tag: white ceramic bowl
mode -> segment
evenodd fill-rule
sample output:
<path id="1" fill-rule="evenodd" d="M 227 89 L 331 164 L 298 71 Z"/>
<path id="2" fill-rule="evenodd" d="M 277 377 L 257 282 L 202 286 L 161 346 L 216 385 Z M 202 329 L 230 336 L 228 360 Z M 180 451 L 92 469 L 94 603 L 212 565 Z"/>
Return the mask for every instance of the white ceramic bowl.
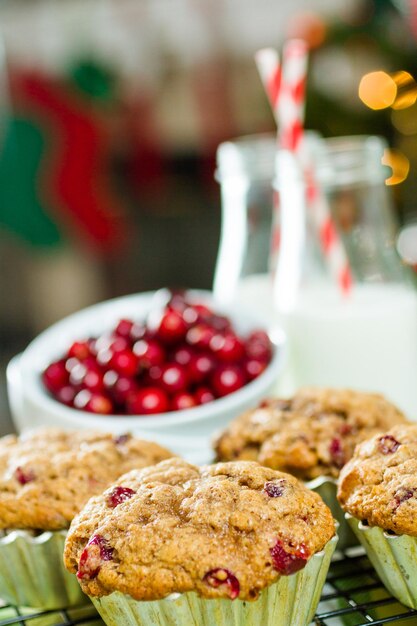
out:
<path id="1" fill-rule="evenodd" d="M 276 384 L 285 359 L 285 334 L 277 329 L 270 336 L 275 345 L 274 355 L 269 365 L 259 377 L 236 392 L 207 404 L 190 409 L 148 416 L 95 415 L 68 407 L 56 401 L 47 393 L 42 384 L 40 374 L 50 362 L 61 357 L 73 340 L 98 335 L 114 326 L 118 320 L 125 317 L 141 321 L 155 305 L 155 298 L 159 298 L 159 292 L 149 292 L 110 300 L 90 307 L 68 317 L 52 326 L 33 340 L 24 352 L 9 363 L 7 374 L 10 405 L 15 425 L 18 431 L 41 425 L 80 429 L 91 428 L 113 432 L 119 434 L 128 431 L 156 441 L 195 462 L 206 462 L 210 460 L 210 439 L 214 432 L 223 427 L 241 412 L 257 404 L 260 399 L 268 395 Z M 255 328 L 265 328 L 266 324 L 262 317 L 256 318 L 240 310 L 226 309 L 216 304 L 210 292 L 202 291 L 190 291 L 190 297 L 211 304 L 215 310 L 229 315 L 238 332 L 245 333 Z"/>

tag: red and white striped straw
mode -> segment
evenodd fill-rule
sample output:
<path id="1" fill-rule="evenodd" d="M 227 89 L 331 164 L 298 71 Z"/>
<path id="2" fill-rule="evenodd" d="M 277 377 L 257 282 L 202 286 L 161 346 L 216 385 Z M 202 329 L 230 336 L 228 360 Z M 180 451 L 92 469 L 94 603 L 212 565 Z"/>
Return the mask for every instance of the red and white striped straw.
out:
<path id="1" fill-rule="evenodd" d="M 313 216 L 315 225 L 317 229 L 321 247 L 324 255 L 328 262 L 330 270 L 339 285 L 342 292 L 347 295 L 350 291 L 352 286 L 352 274 L 348 258 L 330 212 L 327 200 L 320 187 L 316 184 L 314 176 L 311 169 L 306 174 L 306 186 L 307 202 Z"/>
<path id="2" fill-rule="evenodd" d="M 265 90 L 276 122 L 278 126 L 278 104 L 281 85 L 281 67 L 278 52 L 272 48 L 265 48 L 258 51 L 255 55 L 255 61 Z"/>
<path id="3" fill-rule="evenodd" d="M 284 47 L 281 86 L 278 101 L 278 127 L 280 148 L 289 150 L 299 155 L 304 134 L 305 89 L 307 72 L 308 50 L 305 41 L 293 39 L 287 42 Z"/>
<path id="4" fill-rule="evenodd" d="M 273 113 L 274 118 L 278 128 L 278 121 L 279 117 L 278 110 L 282 77 L 281 66 L 278 53 L 274 48 L 265 48 L 258 51 L 255 55 L 255 61 L 266 93 Z M 279 195 L 274 189 L 273 194 L 273 208 L 269 266 L 273 272 L 277 264 L 280 241 L 280 220 Z M 279 135 L 277 131 L 277 144 L 279 144 Z"/>
<path id="5" fill-rule="evenodd" d="M 336 228 L 327 199 L 316 179 L 312 157 L 304 140 L 304 120 L 308 51 L 306 43 L 301 40 L 289 40 L 284 48 L 281 88 L 278 104 L 280 135 L 280 147 L 291 151 L 295 153 L 303 170 L 306 181 L 306 194 L 307 204 L 316 228 L 323 254 L 327 260 L 330 272 L 334 277 L 342 292 L 346 294 L 350 291 L 352 282 L 351 272 L 346 251 Z"/>
<path id="6" fill-rule="evenodd" d="M 342 292 L 346 293 L 350 292 L 352 281 L 351 272 L 347 256 L 331 215 L 327 201 L 321 189 L 316 183 L 311 158 L 304 145 L 304 126 L 305 92 L 307 71 L 308 51 L 306 43 L 301 40 L 289 40 L 284 47 L 282 69 L 279 63 L 278 54 L 272 49 L 260 50 L 254 57 L 277 123 L 279 147 L 294 153 L 307 178 L 307 197 L 310 211 L 318 233 L 323 253 L 328 262 L 330 271 L 335 278 Z M 271 254 L 272 267 L 275 272 L 277 260 L 277 244 L 280 240 L 280 223 L 278 202 L 274 199 L 274 211 Z"/>

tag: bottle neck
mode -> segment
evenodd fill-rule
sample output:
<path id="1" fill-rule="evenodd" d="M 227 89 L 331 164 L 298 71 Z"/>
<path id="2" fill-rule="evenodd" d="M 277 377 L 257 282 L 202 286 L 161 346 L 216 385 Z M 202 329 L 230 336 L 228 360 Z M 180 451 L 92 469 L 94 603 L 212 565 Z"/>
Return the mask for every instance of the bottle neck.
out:
<path id="1" fill-rule="evenodd" d="M 375 136 L 355 136 L 328 139 L 311 144 L 311 155 L 315 165 L 316 176 L 321 185 L 326 189 L 352 188 L 367 185 L 369 186 L 383 184 L 388 175 L 389 170 L 382 165 L 383 154 L 387 147 L 385 140 Z"/>
<path id="2" fill-rule="evenodd" d="M 281 245 L 279 263 L 282 271 L 283 283 L 296 275 L 296 288 L 311 281 L 331 280 L 329 273 L 329 253 L 323 243 L 324 234 L 322 227 L 328 215 L 336 229 L 344 253 L 347 257 L 354 279 L 358 283 L 404 282 L 405 272 L 395 248 L 397 226 L 392 205 L 392 197 L 385 183 L 386 173 L 381 161 L 386 143 L 378 137 L 344 137 L 327 140 L 319 140 L 310 145 L 309 159 L 304 171 L 296 167 L 294 154 L 291 168 L 284 160 L 288 157 L 279 152 L 277 159 L 276 181 L 280 199 L 281 229 Z M 315 198 L 311 199 L 306 189 L 305 172 L 310 169 L 317 189 Z"/>

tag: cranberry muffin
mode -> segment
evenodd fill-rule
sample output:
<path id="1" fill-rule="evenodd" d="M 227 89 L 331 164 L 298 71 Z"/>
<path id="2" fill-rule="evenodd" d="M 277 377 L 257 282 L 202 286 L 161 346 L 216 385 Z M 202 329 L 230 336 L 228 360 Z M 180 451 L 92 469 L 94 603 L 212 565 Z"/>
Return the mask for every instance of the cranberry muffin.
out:
<path id="1" fill-rule="evenodd" d="M 100 493 L 120 475 L 134 468 L 142 468 L 173 456 L 170 452 L 156 444 L 138 439 L 130 435 L 114 436 L 110 434 L 90 431 L 71 432 L 45 428 L 26 433 L 19 437 L 12 435 L 0 438 L 0 598 L 13 604 L 43 608 L 56 608 L 80 603 L 84 598 L 75 579 L 69 576 L 62 564 L 62 555 L 66 532 L 73 518 L 82 508 L 91 496 Z"/>
<path id="2" fill-rule="evenodd" d="M 100 493 L 119 476 L 132 469 L 152 465 L 172 456 L 170 452 L 154 443 L 138 439 L 130 435 L 114 436 L 110 434 L 92 431 L 71 432 L 46 428 L 29 432 L 18 437 L 10 435 L 0 439 L 0 529 L 29 529 L 54 530 L 65 529 L 91 496 Z"/>
<path id="3" fill-rule="evenodd" d="M 397 426 L 385 433 L 377 435 L 357 447 L 353 457 L 341 472 L 338 491 L 338 499 L 343 509 L 349 514 L 371 526 L 377 526 L 386 531 L 400 535 L 404 534 L 417 537 L 417 424 Z"/>
<path id="4" fill-rule="evenodd" d="M 320 554 L 320 565 L 325 560 L 323 550 L 335 535 L 334 522 L 330 511 L 318 495 L 308 490 L 292 476 L 263 467 L 254 462 L 221 463 L 199 468 L 176 457 L 144 470 L 135 470 L 121 477 L 101 495 L 92 498 L 71 525 L 65 545 L 64 562 L 69 571 L 76 574 L 83 591 L 92 597 L 104 620 L 112 624 L 117 604 L 117 619 L 135 612 L 138 624 L 147 624 L 149 604 L 163 622 L 164 604 L 175 599 L 169 607 L 170 615 L 180 603 L 200 602 L 198 611 L 214 610 L 213 599 L 241 600 L 242 609 L 276 584 L 282 578 L 287 578 L 315 562 L 314 556 Z M 317 591 L 316 580 L 309 583 Z M 295 624 L 307 623 L 296 618 Z M 162 600 L 160 616 L 157 606 Z M 183 623 L 203 623 L 197 620 Z M 310 617 L 311 605 L 306 613 Z M 246 623 L 243 614 L 241 624 Z"/>
<path id="5" fill-rule="evenodd" d="M 352 458 L 341 472 L 338 493 L 338 498 L 341 506 L 346 512 L 349 523 L 366 550 L 381 579 L 394 596 L 407 605 L 417 609 L 417 562 L 415 556 L 417 552 L 417 424 L 397 425 L 386 432 L 375 436 L 357 447 Z"/>
<path id="6" fill-rule="evenodd" d="M 407 420 L 400 410 L 381 395 L 342 389 L 302 388 L 290 399 L 272 399 L 264 401 L 255 409 L 245 413 L 233 421 L 214 443 L 217 461 L 244 460 L 255 460 L 265 466 L 291 473 L 307 482 L 322 475 L 337 478 L 342 467 L 350 459 L 357 444 L 366 439 L 397 424 L 405 424 Z"/>

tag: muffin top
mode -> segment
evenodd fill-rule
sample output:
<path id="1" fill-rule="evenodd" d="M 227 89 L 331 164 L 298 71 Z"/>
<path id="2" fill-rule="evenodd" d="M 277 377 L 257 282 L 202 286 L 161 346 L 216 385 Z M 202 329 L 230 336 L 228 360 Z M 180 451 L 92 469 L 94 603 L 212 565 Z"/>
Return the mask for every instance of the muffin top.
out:
<path id="1" fill-rule="evenodd" d="M 218 461 L 241 460 L 255 460 L 265 466 L 289 472 L 304 480 L 309 480 L 322 475 L 337 477 L 344 464 L 351 458 L 356 444 L 379 432 L 389 429 L 393 425 L 407 421 L 404 415 L 381 395 L 345 390 L 318 388 L 302 388 L 290 399 L 272 399 L 264 401 L 254 410 L 248 411 L 233 421 L 214 443 Z"/>
<path id="2" fill-rule="evenodd" d="M 376 436 L 358 446 L 351 460 L 343 469 L 340 476 L 338 498 L 342 508 L 353 516 L 373 526 L 378 526 L 385 530 L 400 534 L 417 536 L 417 425 L 397 425 L 387 432 Z"/>
<path id="3" fill-rule="evenodd" d="M 114 436 L 110 434 L 91 431 L 69 432 L 56 429 L 41 428 L 19 436 L 10 435 L 0 439 L 0 529 L 27 529 L 54 530 L 65 529 L 91 496 L 100 493 L 120 475 L 135 468 L 140 468 L 157 463 L 172 456 L 170 452 L 156 444 L 138 439 L 130 435 Z"/>
<path id="4" fill-rule="evenodd" d="M 102 596 L 117 590 L 139 600 L 153 600 L 192 590 L 206 598 L 256 599 L 260 591 L 283 575 L 289 575 L 304 567 L 310 557 L 322 549 L 334 534 L 334 523 L 330 511 L 317 494 L 308 490 L 293 477 L 261 466 L 254 462 L 221 463 L 199 468 L 176 457 L 155 466 L 126 474 L 103 494 L 92 498 L 73 522 L 68 533 L 64 556 L 66 567 L 78 576 L 83 592 L 93 596 Z"/>

